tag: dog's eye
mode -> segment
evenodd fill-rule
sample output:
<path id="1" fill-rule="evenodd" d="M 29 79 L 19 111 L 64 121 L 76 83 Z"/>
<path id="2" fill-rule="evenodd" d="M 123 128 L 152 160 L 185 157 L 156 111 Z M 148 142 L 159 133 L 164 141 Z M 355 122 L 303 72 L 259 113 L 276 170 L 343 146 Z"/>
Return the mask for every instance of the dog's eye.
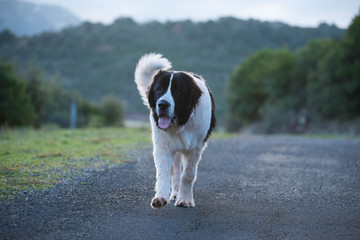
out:
<path id="1" fill-rule="evenodd" d="M 162 87 L 158 87 L 156 90 L 156 93 L 161 94 L 163 92 L 163 88 Z"/>

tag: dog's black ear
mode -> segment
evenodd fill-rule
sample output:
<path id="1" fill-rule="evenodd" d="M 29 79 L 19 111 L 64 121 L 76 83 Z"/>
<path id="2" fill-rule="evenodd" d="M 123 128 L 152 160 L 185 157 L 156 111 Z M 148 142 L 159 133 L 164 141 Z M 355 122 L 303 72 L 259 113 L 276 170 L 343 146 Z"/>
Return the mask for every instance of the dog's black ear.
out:
<path id="1" fill-rule="evenodd" d="M 176 79 L 174 83 L 177 89 L 182 89 L 182 95 L 175 95 L 175 110 L 177 118 L 177 123 L 180 125 L 185 125 L 190 117 L 196 106 L 197 105 L 202 94 L 203 93 L 192 77 L 187 74 L 183 73 L 178 73 Z"/>
<path id="2" fill-rule="evenodd" d="M 199 101 L 199 99 L 203 92 L 200 89 L 193 79 L 191 79 L 191 84 L 189 84 L 189 88 L 190 90 L 188 94 L 188 99 L 189 103 L 187 107 L 189 108 L 187 110 L 190 112 L 192 112 L 194 108 L 195 108 Z"/>
<path id="3" fill-rule="evenodd" d="M 159 78 L 164 72 L 163 70 L 159 70 L 154 76 L 149 86 L 148 87 L 147 92 L 146 92 L 148 100 L 150 107 L 150 108 L 155 109 L 156 107 L 156 101 L 155 96 L 154 87 Z"/>
<path id="4" fill-rule="evenodd" d="M 154 91 L 154 84 L 150 84 L 152 85 L 148 86 L 148 89 L 146 93 L 147 95 L 148 100 L 150 107 L 150 108 L 154 109 L 156 104 L 155 102 Z"/>

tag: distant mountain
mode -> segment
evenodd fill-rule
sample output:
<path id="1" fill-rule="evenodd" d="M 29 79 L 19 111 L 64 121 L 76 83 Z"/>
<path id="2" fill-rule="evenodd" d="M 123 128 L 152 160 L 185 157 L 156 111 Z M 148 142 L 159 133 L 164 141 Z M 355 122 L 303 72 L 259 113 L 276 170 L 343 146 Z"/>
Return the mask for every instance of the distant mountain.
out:
<path id="1" fill-rule="evenodd" d="M 225 112 L 225 85 L 230 74 L 243 60 L 256 51 L 262 48 L 281 48 L 286 47 L 293 50 L 305 45 L 310 39 L 333 38 L 341 38 L 344 34 L 344 30 L 332 25 L 322 24 L 316 28 L 303 28 L 291 26 L 283 23 L 265 22 L 254 20 L 242 20 L 234 18 L 221 18 L 215 21 L 198 22 L 186 21 L 168 22 L 164 23 L 154 22 L 139 24 L 128 18 L 120 18 L 110 25 L 95 24 L 86 22 L 76 27 L 66 29 L 58 33 L 45 33 L 32 37 L 16 37 L 8 32 L 0 33 L 0 58 L 7 60 L 16 59 L 23 67 L 29 62 L 40 64 L 49 74 L 61 73 L 63 85 L 69 89 L 76 89 L 87 99 L 93 101 L 100 101 L 103 96 L 111 92 L 117 95 L 125 104 L 126 111 L 134 113 L 142 112 L 146 113 L 146 109 L 142 104 L 134 82 L 134 72 L 137 61 L 144 53 L 155 52 L 161 53 L 173 63 L 174 69 L 192 71 L 205 77 L 214 93 L 219 117 Z"/>
<path id="2" fill-rule="evenodd" d="M 80 24 L 81 21 L 75 16 L 65 9 L 61 7 L 56 6 L 32 4 L 27 2 L 12 0 L 0 0 L 0 31 L 7 29 L 19 36 L 24 35 L 32 35 L 41 33 L 45 31 L 57 31 L 69 26 L 74 26 Z"/>

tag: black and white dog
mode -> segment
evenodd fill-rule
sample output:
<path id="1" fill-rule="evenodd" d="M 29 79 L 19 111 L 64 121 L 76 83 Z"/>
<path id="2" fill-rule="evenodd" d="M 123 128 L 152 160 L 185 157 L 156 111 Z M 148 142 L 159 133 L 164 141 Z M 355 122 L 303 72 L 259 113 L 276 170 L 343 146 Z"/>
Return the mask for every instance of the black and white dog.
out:
<path id="1" fill-rule="evenodd" d="M 214 129 L 216 124 L 214 100 L 205 80 L 201 77 L 192 73 L 180 71 L 170 71 L 171 63 L 161 55 L 152 53 L 143 56 L 138 63 L 135 72 L 135 82 L 145 105 L 150 109 L 150 118 L 152 130 L 152 137 L 154 148 L 153 152 L 156 171 L 156 178 L 155 197 L 152 199 L 151 206 L 156 209 L 166 205 L 169 200 L 175 200 L 175 206 L 188 207 L 195 207 L 193 196 L 193 186 L 196 179 L 198 164 L 201 158 L 201 155 L 206 146 L 206 142 L 211 133 Z"/>

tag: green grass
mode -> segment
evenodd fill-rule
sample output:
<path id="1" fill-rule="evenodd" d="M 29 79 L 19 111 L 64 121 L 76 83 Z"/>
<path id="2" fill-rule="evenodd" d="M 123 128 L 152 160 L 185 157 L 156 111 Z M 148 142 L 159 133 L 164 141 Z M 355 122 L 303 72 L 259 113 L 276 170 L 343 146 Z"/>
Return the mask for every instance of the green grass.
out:
<path id="1" fill-rule="evenodd" d="M 22 191 L 34 189 L 41 189 L 53 186 L 63 179 L 72 175 L 67 172 L 76 173 L 79 169 L 89 168 L 102 169 L 116 165 L 129 160 L 126 154 L 126 149 L 135 148 L 143 144 L 151 142 L 150 130 L 146 129 L 105 128 L 103 129 L 89 129 L 67 130 L 62 129 L 54 130 L 35 130 L 27 129 L 5 130 L 0 130 L 0 199 L 11 197 L 17 193 Z"/>

